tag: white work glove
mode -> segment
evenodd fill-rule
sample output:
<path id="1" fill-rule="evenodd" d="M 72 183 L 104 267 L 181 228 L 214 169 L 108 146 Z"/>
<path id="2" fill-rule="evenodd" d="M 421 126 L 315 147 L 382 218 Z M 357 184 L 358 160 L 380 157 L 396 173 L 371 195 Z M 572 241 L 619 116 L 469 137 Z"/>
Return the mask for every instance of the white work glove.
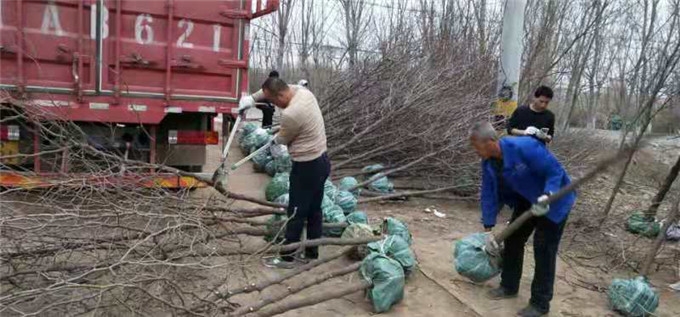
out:
<path id="1" fill-rule="evenodd" d="M 544 141 L 548 141 L 551 140 L 552 137 L 548 134 L 549 129 L 547 128 L 543 128 L 545 129 L 540 129 L 535 135 L 535 136 Z"/>
<path id="2" fill-rule="evenodd" d="M 531 212 L 534 216 L 539 217 L 546 215 L 549 212 L 550 208 L 549 204 L 547 204 L 547 201 L 549 196 L 547 195 L 543 195 L 538 198 L 538 199 L 536 204 L 532 205 L 531 210 Z"/>
<path id="3" fill-rule="evenodd" d="M 538 134 L 542 132 L 537 128 L 532 126 L 528 126 L 524 131 L 524 135 L 529 136 L 533 136 Z"/>
<path id="4" fill-rule="evenodd" d="M 247 110 L 255 106 L 255 101 L 253 97 L 249 95 L 245 96 L 240 99 L 239 104 L 238 110 L 239 114 L 242 114 Z"/>
<path id="5" fill-rule="evenodd" d="M 488 234 L 486 240 L 484 248 L 483 248 L 486 253 L 494 257 L 500 257 L 501 255 L 500 256 L 501 249 L 499 245 L 495 240 L 495 238 L 493 234 Z"/>

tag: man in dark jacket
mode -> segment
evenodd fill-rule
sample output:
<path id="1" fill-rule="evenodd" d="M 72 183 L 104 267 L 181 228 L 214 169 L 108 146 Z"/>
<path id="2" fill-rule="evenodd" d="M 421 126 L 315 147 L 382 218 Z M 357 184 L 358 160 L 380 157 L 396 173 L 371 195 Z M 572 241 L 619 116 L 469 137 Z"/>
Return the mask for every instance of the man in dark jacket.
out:
<path id="1" fill-rule="evenodd" d="M 476 124 L 471 131 L 471 142 L 476 151 L 482 158 L 482 186 L 481 199 L 482 221 L 486 231 L 491 231 L 496 223 L 496 218 L 501 206 L 505 204 L 513 208 L 512 222 L 523 213 L 529 211 L 535 216 L 504 241 L 504 249 L 500 251 L 491 234 L 486 248 L 491 254 L 501 253 L 502 257 L 502 270 L 500 287 L 491 291 L 489 295 L 493 299 L 503 299 L 517 296 L 521 279 L 525 244 L 534 230 L 534 247 L 535 271 L 531 289 L 531 298 L 528 306 L 519 312 L 519 316 L 528 317 L 536 317 L 546 315 L 550 308 L 549 304 L 552 298 L 558 248 L 567 217 L 577 197 L 573 192 L 548 206 L 540 203 L 547 201 L 548 197 L 571 182 L 565 170 L 557 160 L 539 140 L 531 137 L 506 137 L 499 140 L 493 126 L 488 121 Z"/>
<path id="2" fill-rule="evenodd" d="M 522 136 L 533 136 L 546 143 L 551 141 L 555 131 L 555 117 L 553 113 L 547 109 L 549 103 L 553 97 L 553 93 L 552 89 L 546 86 L 540 86 L 535 90 L 533 101 L 528 105 L 518 107 L 513 113 L 507 124 L 507 131 L 509 135 Z"/>
<path id="3" fill-rule="evenodd" d="M 263 101 L 262 103 L 256 104 L 256 108 L 260 109 L 263 115 L 262 118 L 262 127 L 265 128 L 272 126 L 273 122 L 273 118 L 275 110 L 275 107 L 268 101 Z M 279 74 L 276 70 L 272 70 L 267 78 L 279 78 Z"/>

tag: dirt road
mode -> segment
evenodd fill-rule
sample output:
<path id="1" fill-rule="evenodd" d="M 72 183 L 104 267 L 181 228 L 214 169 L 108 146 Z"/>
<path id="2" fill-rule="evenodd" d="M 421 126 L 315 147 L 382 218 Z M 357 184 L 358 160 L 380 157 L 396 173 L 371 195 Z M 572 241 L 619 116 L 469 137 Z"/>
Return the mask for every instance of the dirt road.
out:
<path id="1" fill-rule="evenodd" d="M 383 217 L 392 216 L 407 222 L 413 235 L 414 249 L 418 258 L 420 270 L 411 276 L 407 282 L 404 300 L 384 316 L 512 316 L 528 302 L 533 271 L 533 254 L 530 242 L 527 246 L 523 279 L 519 298 L 502 301 L 488 301 L 484 295 L 487 290 L 498 285 L 497 278 L 480 286 L 473 284 L 455 272 L 452 260 L 452 245 L 455 240 L 479 230 L 479 213 L 476 205 L 461 203 L 445 203 L 421 199 L 414 199 L 400 203 L 361 205 L 360 209 L 366 211 L 372 224 L 377 224 Z M 601 290 L 588 289 L 593 284 L 607 285 L 614 276 L 607 276 L 592 268 L 578 267 L 560 260 L 550 316 L 616 316 L 607 307 L 606 294 Z M 370 304 L 360 292 L 346 297 L 286 313 L 281 316 L 372 316 Z M 263 198 L 263 189 L 269 179 L 266 175 L 253 173 L 251 165 L 245 165 L 229 177 L 229 187 L 231 191 Z M 258 261 L 242 270 L 242 276 L 229 277 L 231 287 L 245 283 L 274 277 L 283 272 L 262 267 Z M 678 295 L 661 288 L 661 305 L 657 311 L 657 316 L 680 316 L 680 307 Z M 324 286 L 319 286 L 290 298 L 303 297 L 307 295 L 343 285 L 360 277 L 355 274 L 327 282 Z M 349 259 L 343 259 L 330 265 L 318 268 L 313 272 L 320 272 L 349 264 Z M 439 211 L 446 213 L 447 217 L 442 219 L 423 211 L 427 207 L 435 204 Z M 258 293 L 233 298 L 234 302 L 245 304 L 257 298 Z M 235 146 L 231 153 L 230 161 L 236 161 L 243 156 Z M 672 281 L 666 276 L 661 280 L 653 278 L 653 284 L 663 286 Z M 335 252 L 337 248 L 328 247 L 321 249 L 322 256 Z M 219 150 L 216 146 L 211 152 L 211 160 L 218 161 Z M 264 297 L 273 292 L 282 292 L 282 288 L 264 291 Z M 199 191 L 197 195 L 210 195 L 209 190 Z M 294 279 L 293 284 L 300 282 Z"/>

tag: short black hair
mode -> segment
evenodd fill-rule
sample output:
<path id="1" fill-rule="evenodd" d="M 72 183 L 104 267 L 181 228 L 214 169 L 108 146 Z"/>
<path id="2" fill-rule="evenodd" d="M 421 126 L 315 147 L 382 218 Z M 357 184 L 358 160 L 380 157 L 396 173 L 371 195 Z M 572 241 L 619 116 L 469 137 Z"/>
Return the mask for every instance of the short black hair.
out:
<path id="1" fill-rule="evenodd" d="M 275 77 L 268 77 L 262 85 L 262 90 L 265 90 L 275 95 L 277 95 L 282 92 L 285 91 L 289 88 L 288 84 L 283 80 L 279 78 Z"/>
<path id="2" fill-rule="evenodd" d="M 536 89 L 534 93 L 534 97 L 538 98 L 542 96 L 552 99 L 554 95 L 553 91 L 550 87 L 543 85 L 541 85 Z"/>
<path id="3" fill-rule="evenodd" d="M 279 78 L 279 76 L 280 76 L 278 71 L 274 70 L 272 70 L 269 74 L 268 78 Z"/>

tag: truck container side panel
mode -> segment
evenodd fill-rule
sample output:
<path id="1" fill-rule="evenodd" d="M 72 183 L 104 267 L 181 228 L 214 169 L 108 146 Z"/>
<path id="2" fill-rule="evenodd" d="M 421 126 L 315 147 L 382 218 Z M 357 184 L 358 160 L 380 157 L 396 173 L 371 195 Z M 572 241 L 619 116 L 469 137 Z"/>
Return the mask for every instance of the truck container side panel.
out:
<path id="1" fill-rule="evenodd" d="M 2 46 L 2 50 L 0 50 L 0 84 L 9 85 L 13 85 L 17 84 L 18 77 L 17 68 L 17 60 L 16 55 L 19 50 L 17 43 L 17 29 L 16 27 L 18 23 L 15 13 L 18 7 L 16 2 L 5 0 L 0 0 L 0 46 Z"/>
<path id="2" fill-rule="evenodd" d="M 236 52 L 239 45 L 238 29 L 234 20 L 225 18 L 219 14 L 221 6 L 238 7 L 238 1 L 171 1 L 173 6 L 173 17 L 169 20 L 169 1 L 143 1 L 121 0 L 106 2 L 109 17 L 108 24 L 111 30 L 116 30 L 117 12 L 116 5 L 121 4 L 121 39 L 120 56 L 115 56 L 116 42 L 115 33 L 108 36 L 104 41 L 104 62 L 107 68 L 103 89 L 112 91 L 116 83 L 116 75 L 115 70 L 116 58 L 120 58 L 121 70 L 120 78 L 121 92 L 166 94 L 166 72 L 169 66 L 171 70 L 169 87 L 172 95 L 187 95 L 213 97 L 236 97 L 235 79 L 236 69 L 225 64 L 236 62 Z M 170 61 L 167 57 L 167 43 L 172 46 L 170 52 Z M 168 39 L 169 32 L 172 38 Z"/>
<path id="3" fill-rule="evenodd" d="M 28 86 L 73 89 L 77 76 L 82 88 L 92 87 L 91 64 L 94 51 L 92 45 L 87 45 L 89 41 L 83 41 L 84 45 L 78 50 L 79 32 L 85 33 L 85 29 L 89 27 L 89 10 L 82 9 L 82 15 L 79 15 L 79 2 L 75 0 L 65 1 L 22 1 L 21 6 L 21 26 L 17 25 L 18 8 L 17 1 L 9 1 L 5 0 L 1 2 L 3 8 L 2 45 L 7 47 L 15 53 L 24 51 L 23 74 L 24 84 Z M 12 54 L 15 58 L 14 62 L 5 56 L 11 55 L 5 53 L 2 60 L 3 66 L 0 75 L 3 84 L 18 84 L 16 54 Z M 23 45 L 17 42 L 19 28 L 23 28 Z M 77 60 L 82 58 L 82 65 L 83 69 L 79 70 L 81 65 Z M 81 31 L 79 23 L 83 23 Z"/>

